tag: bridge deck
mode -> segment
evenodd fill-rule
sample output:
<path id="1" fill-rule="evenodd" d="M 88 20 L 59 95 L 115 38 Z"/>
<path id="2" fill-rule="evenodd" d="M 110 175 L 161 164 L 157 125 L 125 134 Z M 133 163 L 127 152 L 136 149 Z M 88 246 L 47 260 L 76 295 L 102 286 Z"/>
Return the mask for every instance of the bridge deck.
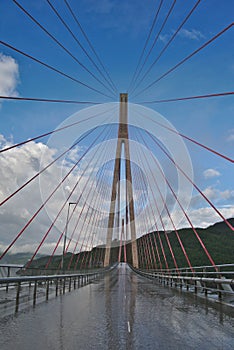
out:
<path id="1" fill-rule="evenodd" d="M 179 291 L 156 285 L 144 278 L 135 274 L 128 266 L 122 264 L 102 279 L 68 294 L 62 295 L 55 299 L 37 305 L 35 309 L 30 308 L 25 312 L 19 313 L 17 317 L 7 317 L 0 320 L 0 328 L 1 332 L 0 343 L 1 350 L 18 348 L 18 350 L 32 349 L 36 350 L 47 349 L 83 349 L 107 350 L 136 349 L 201 349 L 205 350 L 216 349 L 233 349 L 233 320 L 227 311 L 223 312 L 223 306 L 219 304 L 215 307 L 205 303 L 195 296 L 186 294 Z"/>

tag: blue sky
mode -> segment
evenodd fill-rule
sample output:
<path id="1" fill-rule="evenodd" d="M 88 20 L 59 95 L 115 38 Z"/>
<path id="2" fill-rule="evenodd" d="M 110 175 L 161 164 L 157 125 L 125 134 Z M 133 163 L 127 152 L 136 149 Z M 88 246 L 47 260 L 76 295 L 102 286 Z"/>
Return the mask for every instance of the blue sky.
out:
<path id="1" fill-rule="evenodd" d="M 69 0 L 71 5 L 117 87 L 119 92 L 127 91 L 155 14 L 159 1 L 151 0 L 144 1 L 132 0 L 123 1 L 111 0 Z M 144 93 L 136 98 L 129 97 L 131 102 L 137 103 L 154 100 L 230 91 L 234 90 L 234 27 L 194 57 Z M 234 105 L 232 96 L 193 101 L 157 104 L 148 106 L 163 115 L 179 131 L 232 158 L 234 146 Z M 118 95 L 112 100 L 87 89 L 55 73 L 0 44 L 0 94 L 27 97 L 35 97 L 91 101 L 104 103 L 118 100 Z M 58 46 L 11 1 L 2 0 L 0 4 L 0 40 L 4 41 L 100 90 L 104 91 L 103 87 L 92 78 Z M 142 89 L 227 26 L 233 21 L 234 5 L 233 0 L 205 0 L 200 2 L 196 10 L 141 86 Z M 51 104 L 43 103 L 2 101 L 0 105 L 0 133 L 5 140 L 18 142 L 54 129 L 68 117 L 82 108 L 76 105 Z M 233 180 L 233 168 L 232 164 L 186 141 L 193 164 L 196 183 L 221 207 L 227 207 L 231 210 L 225 212 L 229 217 L 233 212 L 234 193 Z M 70 35 L 55 16 L 45 0 L 36 1 L 21 0 L 18 2 L 43 25 L 91 70 L 96 74 L 95 70 Z M 146 67 L 151 64 L 170 37 L 196 2 L 192 0 L 177 0 L 175 7 L 153 50 Z M 89 49 L 76 24 L 72 19 L 62 0 L 51 1 L 70 26 L 87 50 Z M 164 4 L 149 44 L 151 44 L 167 13 L 172 1 L 166 0 Z"/>
<path id="2" fill-rule="evenodd" d="M 122 2 L 110 0 L 85 0 L 78 3 L 71 0 L 71 4 L 78 14 L 80 21 L 109 71 L 120 92 L 127 90 L 154 16 L 155 10 L 159 1 L 128 1 Z M 195 57 L 160 82 L 133 102 L 148 100 L 232 90 L 234 69 L 233 64 L 233 28 L 215 42 L 205 49 Z M 100 88 L 99 84 L 94 81 L 65 53 L 12 2 L 5 0 L 1 1 L 0 26 L 1 39 L 29 53 L 95 87 Z M 202 1 L 181 32 L 160 60 L 147 81 L 152 81 L 233 21 L 233 2 L 227 0 L 222 2 L 214 1 Z M 29 96 L 59 98 L 110 102 L 106 98 L 80 86 L 1 45 L 0 52 L 15 59 L 19 67 L 19 74 L 18 83 L 15 89 L 20 96 Z M 232 97 L 205 102 L 188 102 L 172 104 L 151 106 L 171 120 L 178 128 L 185 127 L 185 115 L 191 115 L 186 121 L 190 130 L 197 131 L 202 121 L 204 129 L 208 129 L 210 125 L 224 137 L 226 132 L 233 127 L 230 115 L 232 111 Z M 22 134 L 18 136 L 16 131 L 14 137 L 31 136 L 31 132 L 35 132 L 46 129 L 44 122 L 47 121 L 48 128 L 53 127 L 67 115 L 71 114 L 77 110 L 77 106 L 69 106 L 26 103 L 11 103 L 4 102 L 1 111 L 3 121 L 4 131 L 9 133 L 14 124 L 18 125 L 20 119 L 21 130 Z M 20 1 L 24 7 L 85 64 L 92 70 L 92 67 L 72 38 L 53 13 L 45 1 Z M 151 63 L 163 46 L 165 38 L 175 30 L 196 1 L 184 1 L 178 0 L 148 63 Z M 54 4 L 84 44 L 83 39 L 65 8 L 63 1 L 55 1 Z M 156 31 L 160 26 L 169 8 L 171 1 L 166 1 L 161 13 Z M 31 130 L 23 125 L 34 116 Z M 15 109 L 21 117 L 15 117 Z M 205 110 L 204 116 L 200 114 Z"/>

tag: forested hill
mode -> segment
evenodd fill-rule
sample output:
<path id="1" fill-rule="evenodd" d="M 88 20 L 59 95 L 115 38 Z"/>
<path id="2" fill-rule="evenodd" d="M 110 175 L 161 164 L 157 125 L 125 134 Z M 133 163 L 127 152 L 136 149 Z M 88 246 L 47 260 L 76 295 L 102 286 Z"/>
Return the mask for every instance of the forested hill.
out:
<path id="1" fill-rule="evenodd" d="M 204 229 L 200 228 L 196 228 L 197 233 L 198 233 L 215 263 L 219 264 L 234 263 L 234 232 L 229 228 L 225 222 L 220 222 Z M 146 259 L 146 251 L 139 247 L 146 246 L 145 242 L 147 242 L 147 247 L 150 247 L 151 251 L 151 261 L 153 261 L 152 247 L 153 247 L 156 260 L 158 264 L 158 259 L 156 251 L 156 242 L 163 268 L 165 268 L 165 261 L 160 247 L 159 234 L 161 239 L 161 240 L 169 267 L 173 268 L 174 266 L 173 260 L 168 246 L 164 232 L 151 232 L 138 239 L 137 240 L 139 251 L 139 262 L 146 261 L 149 268 L 150 266 Z M 190 261 L 193 266 L 211 265 L 211 264 L 194 233 L 192 229 L 188 228 L 184 228 L 177 231 L 185 248 Z M 181 248 L 175 232 L 172 231 L 167 233 L 171 245 L 179 267 L 189 266 Z M 0 262 L 5 263 L 24 264 L 31 258 L 32 253 L 25 253 L 9 254 Z M 103 259 L 105 246 L 103 245 L 93 249 L 91 253 L 95 258 L 91 258 L 100 266 Z M 49 257 L 47 256 L 38 255 L 31 266 L 36 267 L 45 267 Z M 115 248 L 112 248 L 111 260 L 113 262 L 118 259 L 119 249 L 119 242 L 115 240 Z M 74 262 L 80 254 L 79 262 L 90 261 L 90 252 L 82 252 L 75 257 Z M 58 267 L 61 261 L 61 255 L 53 257 L 51 267 Z M 127 251 L 128 261 L 131 262 L 131 245 L 127 244 Z M 71 253 L 69 251 L 65 258 L 65 266 L 67 265 L 71 257 Z M 228 220 L 234 227 L 234 218 Z M 122 261 L 124 260 L 123 249 L 122 250 Z M 141 254 L 144 254 L 143 259 L 141 259 Z M 82 258 L 87 255 L 87 259 Z M 147 267 L 141 264 L 141 267 Z M 77 267 L 79 269 L 80 262 Z"/>
<path id="2" fill-rule="evenodd" d="M 196 228 L 196 230 L 216 264 L 234 263 L 234 232 L 229 228 L 225 222 L 220 222 L 203 229 L 201 228 Z M 211 264 L 200 244 L 195 234 L 191 228 L 185 228 L 177 231 L 185 248 L 192 265 L 194 266 L 211 265 Z M 177 261 L 178 266 L 187 266 L 186 258 L 183 253 L 178 240 L 174 231 L 168 232 L 167 234 Z M 155 250 L 156 242 L 159 249 L 160 258 L 164 268 L 165 266 L 164 259 L 160 249 L 160 243 L 158 233 L 152 232 L 144 236 L 151 243 Z M 159 232 L 169 266 L 174 268 L 174 265 L 164 232 Z M 227 220 L 234 227 L 234 218 Z M 138 245 L 141 245 L 143 238 L 138 238 Z M 156 250 L 155 255 L 156 257 Z"/>

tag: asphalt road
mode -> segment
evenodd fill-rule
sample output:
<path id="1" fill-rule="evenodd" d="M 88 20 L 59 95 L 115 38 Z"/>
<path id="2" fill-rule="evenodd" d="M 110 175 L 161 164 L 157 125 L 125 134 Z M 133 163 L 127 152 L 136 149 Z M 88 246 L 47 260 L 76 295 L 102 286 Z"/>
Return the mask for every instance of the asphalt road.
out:
<path id="1" fill-rule="evenodd" d="M 234 320 L 231 314 L 220 304 L 213 305 L 193 295 L 158 285 L 147 279 L 137 275 L 126 265 L 122 264 L 102 279 L 79 289 L 42 303 L 35 307 L 19 312 L 17 316 L 0 317 L 0 350 L 6 350 L 42 350 L 51 349 L 62 350 L 79 349 L 84 350 L 88 349 L 103 350 L 141 349 L 178 350 L 189 349 L 210 350 L 218 349 L 228 350 L 234 349 Z"/>

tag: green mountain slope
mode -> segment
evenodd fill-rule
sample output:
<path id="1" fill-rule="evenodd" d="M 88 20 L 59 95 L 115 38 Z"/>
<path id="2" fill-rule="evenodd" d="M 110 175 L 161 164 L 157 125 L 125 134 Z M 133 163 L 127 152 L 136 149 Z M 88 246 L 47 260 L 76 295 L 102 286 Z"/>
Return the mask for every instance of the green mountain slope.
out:
<path id="1" fill-rule="evenodd" d="M 234 263 L 234 232 L 227 226 L 225 222 L 219 222 L 205 229 L 197 228 L 196 231 L 204 244 L 208 252 L 216 264 Z M 184 229 L 181 229 L 177 231 L 183 244 L 192 265 L 192 266 L 211 265 L 210 261 L 203 249 L 192 229 L 188 228 Z M 151 260 L 153 260 L 153 250 L 157 258 L 156 245 L 158 246 L 159 254 L 163 269 L 166 268 L 165 260 L 161 251 L 161 246 L 159 236 L 160 236 L 162 244 L 164 248 L 167 262 L 170 268 L 175 267 L 166 238 L 165 233 L 163 232 L 155 233 L 157 232 L 152 232 L 137 240 L 139 248 L 144 242 L 148 242 L 148 246 L 150 247 L 151 256 Z M 168 233 L 168 237 L 179 267 L 189 266 L 187 262 L 175 232 L 173 231 Z M 228 220 L 234 227 L 234 218 Z"/>
<path id="2" fill-rule="evenodd" d="M 234 263 L 234 232 L 227 226 L 225 222 L 219 222 L 205 229 L 199 228 L 195 229 L 216 264 Z M 162 268 L 166 268 L 165 260 L 162 252 L 161 245 L 163 246 L 167 262 L 170 268 L 174 268 L 175 266 L 167 241 L 166 237 L 164 232 L 151 232 L 138 239 L 137 239 L 140 267 L 155 268 L 154 257 L 155 256 L 158 269 L 160 266 L 159 260 L 157 255 L 156 246 L 157 245 Z M 188 228 L 184 228 L 177 231 L 186 251 L 192 266 L 198 266 L 211 265 L 211 262 L 202 248 L 192 229 Z M 71 261 L 71 269 L 75 268 L 99 267 L 103 265 L 105 250 L 105 246 L 94 247 L 91 252 L 83 252 L 76 254 L 72 259 L 72 254 L 69 252 L 65 255 L 64 264 L 65 269 Z M 171 231 L 167 235 L 173 251 L 177 263 L 179 267 L 187 267 L 188 263 L 183 253 L 175 232 Z M 5 263 L 26 264 L 32 253 L 20 253 L 16 254 L 8 255 L 0 262 Z M 48 261 L 49 257 L 39 255 L 33 262 L 31 267 L 36 268 L 44 268 Z M 112 244 L 116 246 L 111 248 L 111 262 L 115 262 L 118 260 L 119 250 L 118 242 L 115 240 Z M 51 261 L 50 268 L 56 269 L 60 266 L 61 260 L 61 255 L 56 255 Z M 126 247 L 127 253 L 127 259 L 131 264 L 131 245 L 129 242 Z M 124 249 L 122 249 L 121 257 L 121 261 L 124 261 Z M 228 220 L 233 227 L 234 225 L 234 218 Z"/>

